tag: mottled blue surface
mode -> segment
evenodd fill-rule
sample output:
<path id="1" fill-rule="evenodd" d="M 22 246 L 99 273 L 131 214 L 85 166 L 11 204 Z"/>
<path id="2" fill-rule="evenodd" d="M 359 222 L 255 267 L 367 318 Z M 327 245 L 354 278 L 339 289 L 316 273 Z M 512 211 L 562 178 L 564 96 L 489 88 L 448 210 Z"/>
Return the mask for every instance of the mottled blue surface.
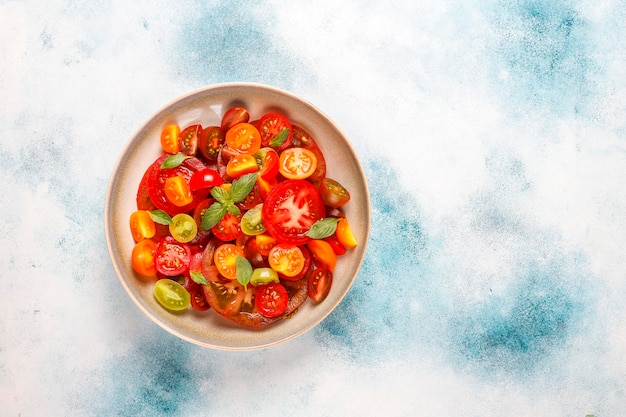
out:
<path id="1" fill-rule="evenodd" d="M 0 295 L 0 416 L 222 416 L 227 415 L 370 416 L 586 416 L 626 415 L 626 190 L 626 4 L 622 1 L 527 1 L 409 2 L 315 2 L 307 5 L 269 0 L 245 6 L 235 1 L 82 2 L 0 1 L 0 229 Z M 312 331 L 285 344 L 254 352 L 227 352 L 204 349 L 175 338 L 142 316 L 120 285 L 108 256 L 103 229 L 104 197 L 112 170 L 129 137 L 157 109 L 185 92 L 214 82 L 255 81 L 286 89 L 309 100 L 338 123 L 361 157 L 371 192 L 372 226 L 367 254 L 354 286 L 336 310 Z"/>

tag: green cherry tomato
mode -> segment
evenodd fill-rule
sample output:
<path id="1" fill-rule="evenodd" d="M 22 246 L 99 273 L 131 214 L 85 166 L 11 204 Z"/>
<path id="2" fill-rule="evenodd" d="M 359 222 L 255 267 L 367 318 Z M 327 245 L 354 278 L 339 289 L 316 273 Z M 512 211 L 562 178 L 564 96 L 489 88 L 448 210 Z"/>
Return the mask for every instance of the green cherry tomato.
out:
<path id="1" fill-rule="evenodd" d="M 164 278 L 157 281 L 154 287 L 154 295 L 158 302 L 165 308 L 172 311 L 181 311 L 187 309 L 190 304 L 190 293 L 180 284 L 172 280 Z"/>
<path id="2" fill-rule="evenodd" d="M 197 235 L 198 229 L 197 225 L 193 217 L 185 213 L 181 213 L 176 215 L 172 218 L 172 222 L 169 226 L 169 230 L 171 235 L 179 242 L 184 243 L 191 241 Z"/>
<path id="3" fill-rule="evenodd" d="M 262 204 L 259 204 L 254 207 L 246 212 L 243 216 L 241 220 L 241 229 L 243 233 L 247 235 L 254 236 L 262 233 L 266 231 L 266 229 L 263 223 L 262 214 Z"/>
<path id="4" fill-rule="evenodd" d="M 255 286 L 265 285 L 271 282 L 276 282 L 276 283 L 280 282 L 279 277 L 277 272 L 271 268 L 265 267 L 261 267 L 253 270 L 250 280 L 250 283 Z"/>

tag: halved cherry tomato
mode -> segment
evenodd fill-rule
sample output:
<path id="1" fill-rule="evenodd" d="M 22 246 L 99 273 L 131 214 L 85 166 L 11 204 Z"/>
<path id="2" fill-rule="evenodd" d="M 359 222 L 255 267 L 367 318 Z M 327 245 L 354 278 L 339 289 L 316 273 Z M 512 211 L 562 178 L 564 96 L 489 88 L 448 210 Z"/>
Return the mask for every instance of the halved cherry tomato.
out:
<path id="1" fill-rule="evenodd" d="M 191 156 L 195 155 L 198 147 L 198 136 L 202 130 L 202 126 L 198 124 L 195 124 L 188 126 L 179 134 L 179 138 L 180 152 Z"/>
<path id="2" fill-rule="evenodd" d="M 168 178 L 165 182 L 164 188 L 165 194 L 168 200 L 172 203 L 178 207 L 182 207 L 188 205 L 193 202 L 193 198 L 192 193 L 189 185 L 185 179 L 176 175 Z"/>
<path id="3" fill-rule="evenodd" d="M 304 277 L 312 266 L 311 257 L 310 253 L 305 245 L 299 246 L 299 247 L 304 257 L 304 264 L 301 272 L 296 275 L 290 277 L 283 274 L 279 272 L 279 279 L 284 280 L 291 281 L 298 280 Z"/>
<path id="4" fill-rule="evenodd" d="M 257 247 L 262 256 L 268 257 L 270 250 L 279 242 L 274 237 L 266 233 L 261 233 L 263 234 L 256 235 L 255 239 Z"/>
<path id="5" fill-rule="evenodd" d="M 227 212 L 222 218 L 211 230 L 214 235 L 219 239 L 223 241 L 231 241 L 236 239 L 242 235 L 243 233 L 240 225 L 242 216 L 236 216 L 229 212 Z"/>
<path id="6" fill-rule="evenodd" d="M 285 287 L 279 283 L 272 282 L 258 287 L 255 299 L 256 309 L 263 315 L 267 317 L 276 317 L 281 315 L 286 311 L 289 301 L 288 293 Z"/>
<path id="7" fill-rule="evenodd" d="M 240 123 L 231 127 L 226 133 L 226 145 L 232 149 L 242 153 L 253 154 L 259 150 L 261 146 L 261 138 L 258 130 L 252 125 L 248 123 Z"/>
<path id="8" fill-rule="evenodd" d="M 253 173 L 258 171 L 258 166 L 256 160 L 253 155 L 244 153 L 233 156 L 230 160 L 227 165 L 226 172 L 230 177 L 234 178 L 238 178 L 244 174 Z"/>
<path id="9" fill-rule="evenodd" d="M 202 312 L 207 310 L 211 307 L 205 297 L 203 289 L 199 285 L 194 287 L 191 291 L 189 291 L 190 295 L 190 299 L 191 305 L 194 310 Z"/>
<path id="10" fill-rule="evenodd" d="M 239 208 L 245 210 L 249 210 L 255 207 L 263 201 L 263 199 L 261 195 L 260 190 L 256 183 L 251 190 L 245 198 L 240 202 L 236 204 Z"/>
<path id="11" fill-rule="evenodd" d="M 161 133 L 160 140 L 161 146 L 164 151 L 170 154 L 175 154 L 180 152 L 180 145 L 179 141 L 180 127 L 175 124 L 169 124 L 164 127 Z"/>
<path id="12" fill-rule="evenodd" d="M 188 244 L 179 242 L 170 236 L 166 236 L 157 243 L 155 249 L 155 260 L 156 270 L 160 273 L 166 276 L 174 276 L 182 274 L 188 269 L 191 258 L 191 249 Z"/>
<path id="13" fill-rule="evenodd" d="M 202 219 L 206 211 L 215 200 L 211 198 L 207 198 L 199 202 L 194 209 L 193 216 L 198 228 L 201 228 L 202 223 Z"/>
<path id="14" fill-rule="evenodd" d="M 318 303 L 324 300 L 329 293 L 332 285 L 333 277 L 333 273 L 326 268 L 323 267 L 312 270 L 307 279 L 307 283 L 308 295 L 314 302 Z"/>
<path id="15" fill-rule="evenodd" d="M 304 179 L 310 177 L 315 172 L 317 161 L 317 159 L 314 153 L 307 149 L 299 147 L 287 148 L 280 154 L 279 165 L 279 172 L 285 177 L 291 179 Z"/>
<path id="16" fill-rule="evenodd" d="M 277 152 L 273 149 L 268 147 L 264 147 L 257 152 L 255 156 L 260 167 L 259 176 L 265 180 L 270 180 L 276 177 L 279 171 L 279 156 Z"/>
<path id="17" fill-rule="evenodd" d="M 284 150 L 292 143 L 292 123 L 284 116 L 277 113 L 268 113 L 261 117 L 258 123 L 259 125 L 259 131 L 261 138 L 261 142 L 262 146 L 270 146 L 271 141 L 285 129 L 289 129 L 288 135 L 285 141 L 280 145 L 274 147 L 279 150 Z"/>
<path id="18" fill-rule="evenodd" d="M 190 304 L 190 296 L 188 291 L 179 283 L 170 279 L 165 278 L 157 281 L 154 288 L 154 295 L 158 302 L 164 307 L 169 310 L 176 311 L 181 311 L 187 309 Z"/>
<path id="19" fill-rule="evenodd" d="M 342 218 L 337 222 L 336 236 L 339 242 L 343 245 L 348 248 L 353 248 L 357 246 L 357 242 L 353 234 L 348 222 L 347 218 Z"/>
<path id="20" fill-rule="evenodd" d="M 195 238 L 198 232 L 198 227 L 193 217 L 185 213 L 180 213 L 172 217 L 172 222 L 169 226 L 169 230 L 172 237 L 179 242 L 185 243 L 189 242 Z"/>
<path id="21" fill-rule="evenodd" d="M 226 278 L 233 280 L 236 279 L 236 260 L 238 256 L 244 256 L 244 252 L 242 248 L 233 244 L 227 243 L 217 247 L 214 253 L 214 262 L 220 274 Z"/>
<path id="22" fill-rule="evenodd" d="M 346 247 L 338 240 L 336 235 L 334 234 L 322 239 L 325 241 L 330 244 L 335 254 L 339 256 L 345 254 L 347 251 Z"/>
<path id="23" fill-rule="evenodd" d="M 330 207 L 337 208 L 342 206 L 346 204 L 350 199 L 350 195 L 348 191 L 339 182 L 327 177 L 322 179 L 319 188 L 321 197 L 323 201 L 326 205 Z"/>
<path id="24" fill-rule="evenodd" d="M 132 235 L 136 243 L 143 240 L 152 238 L 156 233 L 156 228 L 155 223 L 150 216 L 150 212 L 146 210 L 137 210 L 131 214 L 129 223 Z"/>
<path id="25" fill-rule="evenodd" d="M 322 178 L 324 178 L 326 174 L 326 164 L 324 156 L 315 139 L 305 130 L 301 127 L 293 124 L 293 134 L 292 145 L 305 148 L 313 152 L 317 158 L 317 162 L 315 172 L 307 179 L 311 182 L 318 185 Z"/>
<path id="26" fill-rule="evenodd" d="M 241 220 L 241 229 L 244 234 L 251 236 L 257 235 L 262 233 L 266 231 L 262 218 L 262 204 L 260 204 L 253 208 L 252 208 L 244 213 Z"/>
<path id="27" fill-rule="evenodd" d="M 156 274 L 156 270 L 154 256 L 156 244 L 151 240 L 147 239 L 139 242 L 133 247 L 131 261 L 133 269 L 139 274 L 145 276 L 152 276 Z"/>
<path id="28" fill-rule="evenodd" d="M 304 267 L 305 261 L 304 255 L 298 246 L 287 244 L 276 244 L 270 251 L 268 257 L 268 261 L 271 268 L 280 273 L 288 277 L 293 277 L 299 274 Z"/>
<path id="29" fill-rule="evenodd" d="M 162 163 L 169 156 L 165 154 L 155 160 L 149 169 L 148 180 L 148 194 L 151 201 L 157 208 L 164 211 L 170 215 L 174 215 L 181 212 L 187 212 L 193 209 L 195 202 L 205 198 L 210 193 L 208 189 L 199 190 L 192 192 L 194 200 L 190 204 L 180 207 L 170 202 L 165 194 L 165 183 L 168 178 L 175 176 L 179 176 L 183 178 L 188 182 L 194 173 L 206 167 L 200 160 L 194 157 L 186 159 L 178 166 L 174 168 L 161 168 Z"/>
<path id="30" fill-rule="evenodd" d="M 228 109 L 224 114 L 221 121 L 221 129 L 225 132 L 235 125 L 240 123 L 244 123 L 248 122 L 250 117 L 248 111 L 244 107 L 240 106 L 235 106 Z"/>
<path id="31" fill-rule="evenodd" d="M 217 160 L 218 155 L 225 141 L 225 136 L 219 126 L 210 126 L 203 129 L 198 136 L 198 149 L 204 157 L 211 161 Z"/>
<path id="32" fill-rule="evenodd" d="M 262 213 L 265 226 L 268 232 L 280 242 L 301 245 L 311 240 L 307 233 L 312 225 L 317 221 L 325 217 L 325 207 L 320 197 L 317 188 L 306 180 L 285 180 L 273 187 L 264 202 Z"/>
<path id="33" fill-rule="evenodd" d="M 223 179 L 217 171 L 211 168 L 205 168 L 193 173 L 189 182 L 189 186 L 191 191 L 195 191 L 221 185 L 223 183 Z"/>
<path id="34" fill-rule="evenodd" d="M 308 242 L 307 246 L 316 264 L 326 267 L 331 273 L 334 269 L 337 261 L 337 256 L 334 251 L 331 245 L 327 242 L 323 240 L 316 239 Z"/>

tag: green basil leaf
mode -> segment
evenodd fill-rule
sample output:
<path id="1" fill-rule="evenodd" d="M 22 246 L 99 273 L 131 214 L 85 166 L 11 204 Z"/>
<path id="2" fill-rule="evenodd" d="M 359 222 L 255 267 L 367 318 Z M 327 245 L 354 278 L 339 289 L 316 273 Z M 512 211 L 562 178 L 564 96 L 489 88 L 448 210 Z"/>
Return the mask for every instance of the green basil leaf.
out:
<path id="1" fill-rule="evenodd" d="M 270 147 L 277 148 L 284 144 L 284 143 L 287 139 L 289 135 L 290 130 L 289 128 L 285 128 L 277 135 L 274 138 L 270 140 L 269 145 Z"/>
<path id="2" fill-rule="evenodd" d="M 225 205 L 227 211 L 233 215 L 236 216 L 240 216 L 241 214 L 239 207 L 238 207 L 233 203 L 229 203 Z"/>
<path id="3" fill-rule="evenodd" d="M 211 188 L 211 195 L 219 202 L 223 204 L 230 200 L 230 196 L 229 192 L 225 190 L 225 189 L 218 186 Z"/>
<path id="4" fill-rule="evenodd" d="M 247 285 L 250 281 L 253 271 L 252 267 L 249 261 L 245 257 L 241 256 L 237 256 L 235 263 L 236 269 L 236 275 L 237 281 L 247 289 Z"/>
<path id="5" fill-rule="evenodd" d="M 150 216 L 152 220 L 156 223 L 164 225 L 168 225 L 173 223 L 172 219 L 171 218 L 167 213 L 162 210 L 155 210 L 150 212 Z"/>
<path id="6" fill-rule="evenodd" d="M 257 173 L 249 173 L 251 174 L 246 174 L 240 177 L 232 183 L 230 190 L 230 197 L 232 198 L 232 202 L 237 203 L 243 201 L 247 196 L 255 185 L 257 177 Z"/>
<path id="7" fill-rule="evenodd" d="M 222 218 L 227 212 L 226 206 L 219 202 L 214 202 L 205 212 L 202 218 L 201 225 L 201 230 L 208 230 L 215 226 Z"/>
<path id="8" fill-rule="evenodd" d="M 328 217 L 318 221 L 312 225 L 306 235 L 313 239 L 322 239 L 331 235 L 336 232 L 337 225 L 339 218 Z"/>
<path id="9" fill-rule="evenodd" d="M 177 167 L 182 164 L 183 161 L 192 157 L 182 153 L 178 153 L 169 156 L 163 161 L 160 168 L 163 169 L 169 168 L 173 168 Z"/>
<path id="10" fill-rule="evenodd" d="M 199 284 L 204 285 L 209 285 L 208 281 L 207 280 L 201 272 L 195 271 L 190 271 L 190 276 L 193 281 Z"/>

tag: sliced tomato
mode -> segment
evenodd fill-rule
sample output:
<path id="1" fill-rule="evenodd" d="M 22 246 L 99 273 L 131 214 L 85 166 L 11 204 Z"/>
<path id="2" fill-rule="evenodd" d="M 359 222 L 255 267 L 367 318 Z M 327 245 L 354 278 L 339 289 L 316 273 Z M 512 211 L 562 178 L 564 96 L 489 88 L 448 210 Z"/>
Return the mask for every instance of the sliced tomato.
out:
<path id="1" fill-rule="evenodd" d="M 156 274 L 154 255 L 156 244 L 151 240 L 142 240 L 133 247 L 131 262 L 133 269 L 139 274 L 143 276 L 152 276 Z"/>
<path id="2" fill-rule="evenodd" d="M 267 284 L 259 286 L 257 289 L 255 305 L 257 309 L 263 316 L 270 317 L 276 317 L 282 315 L 286 310 L 288 305 L 289 299 L 288 293 L 285 287 L 279 283 L 272 282 Z"/>
<path id="3" fill-rule="evenodd" d="M 256 127 L 248 123 L 238 123 L 230 128 L 226 133 L 226 145 L 232 149 L 245 154 L 254 154 L 261 148 L 261 137 L 259 132 Z"/>
<path id="4" fill-rule="evenodd" d="M 221 129 L 225 132 L 235 125 L 241 123 L 245 123 L 249 121 L 250 116 L 248 112 L 244 107 L 240 106 L 235 106 L 228 109 L 224 114 L 221 121 Z"/>
<path id="5" fill-rule="evenodd" d="M 206 211 L 215 200 L 211 198 L 206 198 L 208 199 L 201 200 L 195 207 L 193 212 L 193 216 L 196 223 L 200 231 L 201 230 L 202 219 Z"/>
<path id="6" fill-rule="evenodd" d="M 180 127 L 175 124 L 167 124 L 163 129 L 161 133 L 160 140 L 161 145 L 163 150 L 167 153 L 171 154 L 175 154 L 180 152 L 180 142 L 179 144 Z"/>
<path id="7" fill-rule="evenodd" d="M 264 202 L 262 214 L 264 223 L 268 232 L 280 242 L 301 245 L 311 240 L 306 234 L 314 223 L 325 216 L 325 207 L 320 197 L 318 189 L 306 180 L 286 180 L 273 187 Z"/>
<path id="8" fill-rule="evenodd" d="M 339 182 L 327 177 L 322 179 L 319 187 L 322 200 L 326 205 L 333 208 L 337 208 L 342 206 L 346 204 L 350 199 L 350 195 L 346 188 L 342 186 Z"/>
<path id="9" fill-rule="evenodd" d="M 311 255 L 305 245 L 299 247 L 304 257 L 304 264 L 301 272 L 295 275 L 290 277 L 283 274 L 279 273 L 279 278 L 282 280 L 293 281 L 301 279 L 304 277 L 312 266 Z"/>
<path id="10" fill-rule="evenodd" d="M 279 154 L 273 149 L 268 147 L 264 147 L 257 152 L 255 156 L 259 165 L 260 165 L 259 176 L 266 181 L 275 178 L 279 171 Z"/>
<path id="11" fill-rule="evenodd" d="M 245 256 L 243 249 L 235 244 L 226 243 L 217 247 L 214 252 L 214 262 L 220 274 L 226 278 L 233 280 L 236 279 L 236 260 L 238 256 Z"/>
<path id="12" fill-rule="evenodd" d="M 279 164 L 279 171 L 285 178 L 294 179 L 304 179 L 310 177 L 315 171 L 317 163 L 317 158 L 313 152 L 305 148 L 299 147 L 294 147 L 283 150 L 280 155 Z"/>
<path id="13" fill-rule="evenodd" d="M 339 256 L 345 254 L 347 251 L 346 247 L 339 241 L 335 233 L 323 239 L 325 241 L 331 246 L 335 254 Z"/>
<path id="14" fill-rule="evenodd" d="M 136 199 L 137 210 L 143 210 L 152 211 L 156 209 L 156 207 L 150 198 L 149 191 L 149 179 L 151 171 L 153 167 L 154 162 L 145 172 L 142 178 L 138 187 Z"/>
<path id="15" fill-rule="evenodd" d="M 322 268 L 312 269 L 307 279 L 307 289 L 308 295 L 314 302 L 318 303 L 324 300 L 329 293 L 332 285 L 333 277 L 332 272 L 325 268 L 321 267 Z"/>
<path id="16" fill-rule="evenodd" d="M 197 236 L 198 232 L 198 227 L 193 217 L 185 213 L 180 213 L 172 217 L 172 222 L 169 226 L 169 230 L 172 237 L 179 242 L 185 243 L 190 242 Z"/>
<path id="17" fill-rule="evenodd" d="M 338 221 L 337 225 L 336 234 L 337 239 L 344 247 L 349 248 L 353 248 L 357 246 L 357 242 L 353 234 L 347 219 L 343 218 Z"/>
<path id="18" fill-rule="evenodd" d="M 149 239 L 155 236 L 156 232 L 156 226 L 150 215 L 150 212 L 146 210 L 137 210 L 131 214 L 129 222 L 132 235 L 135 242 L 138 242 L 145 239 Z"/>
<path id="19" fill-rule="evenodd" d="M 187 155 L 193 156 L 196 154 L 198 146 L 198 137 L 202 130 L 202 126 L 198 124 L 193 124 L 183 129 L 179 135 L 179 139 L 180 151 L 181 152 Z"/>
<path id="20" fill-rule="evenodd" d="M 291 122 L 283 115 L 276 113 L 268 113 L 261 117 L 259 121 L 259 131 L 261 138 L 261 146 L 271 146 L 279 150 L 283 150 L 290 146 L 293 134 Z M 280 146 L 272 146 L 272 140 L 281 133 L 284 129 L 288 129 L 288 134 L 286 139 Z"/>
<path id="21" fill-rule="evenodd" d="M 280 273 L 288 277 L 293 277 L 301 273 L 302 269 L 304 268 L 305 260 L 304 255 L 299 247 L 291 244 L 276 244 L 270 251 L 268 257 L 268 261 L 271 268 Z"/>
<path id="22" fill-rule="evenodd" d="M 256 160 L 253 155 L 244 153 L 233 156 L 227 163 L 226 172 L 230 177 L 234 178 L 238 178 L 245 174 L 252 173 L 258 171 L 258 166 Z"/>
<path id="23" fill-rule="evenodd" d="M 293 125 L 293 134 L 292 145 L 305 148 L 309 150 L 315 154 L 317 158 L 317 163 L 315 171 L 308 179 L 311 182 L 317 185 L 326 175 L 326 162 L 323 154 L 313 136 L 301 127 L 297 125 Z"/>
<path id="24" fill-rule="evenodd" d="M 178 207 L 186 206 L 193 202 L 193 196 L 188 182 L 183 178 L 177 175 L 167 178 L 164 185 L 165 197 L 173 204 Z"/>
<path id="25" fill-rule="evenodd" d="M 229 212 L 227 212 L 222 218 L 211 230 L 214 235 L 219 239 L 223 241 L 231 241 L 236 239 L 242 235 L 243 233 L 240 225 L 242 216 L 236 216 Z"/>
<path id="26" fill-rule="evenodd" d="M 190 299 L 191 305 L 194 310 L 202 312 L 208 310 L 210 306 L 204 294 L 203 288 L 199 285 L 194 287 L 191 291 L 189 291 L 190 295 Z"/>
<path id="27" fill-rule="evenodd" d="M 225 136 L 219 126 L 210 126 L 203 129 L 198 136 L 198 149 L 202 156 L 211 161 L 217 160 L 218 155 L 225 141 Z"/>
<path id="28" fill-rule="evenodd" d="M 263 234 L 256 235 L 255 238 L 256 245 L 261 255 L 267 257 L 270 251 L 278 242 L 274 237 L 266 233 L 261 233 Z"/>
<path id="29" fill-rule="evenodd" d="M 260 176 L 257 176 L 257 185 L 261 199 L 266 200 L 267 196 L 271 190 L 278 182 L 276 178 L 271 178 L 268 180 L 265 179 Z"/>
<path id="30" fill-rule="evenodd" d="M 166 236 L 158 242 L 155 248 L 155 260 L 156 270 L 160 273 L 168 277 L 180 275 L 188 270 L 191 258 L 191 249 L 190 245 L 176 241 L 172 236 Z"/>
<path id="31" fill-rule="evenodd" d="M 331 245 L 327 241 L 315 239 L 308 242 L 307 247 L 311 253 L 315 263 L 320 266 L 325 266 L 329 271 L 333 272 L 336 265 L 337 260 L 337 256 Z"/>

